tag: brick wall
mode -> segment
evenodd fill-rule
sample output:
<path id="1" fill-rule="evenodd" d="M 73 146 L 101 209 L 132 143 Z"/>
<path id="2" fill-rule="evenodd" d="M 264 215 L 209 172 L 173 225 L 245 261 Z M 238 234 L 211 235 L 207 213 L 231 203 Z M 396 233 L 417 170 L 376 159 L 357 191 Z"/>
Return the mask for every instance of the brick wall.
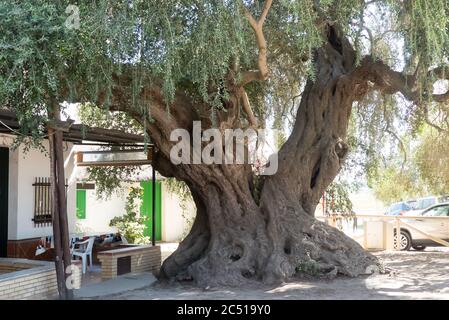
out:
<path id="1" fill-rule="evenodd" d="M 104 279 L 108 279 L 117 277 L 117 258 L 131 256 L 131 273 L 136 273 L 151 272 L 159 270 L 161 265 L 161 253 L 160 246 L 133 246 L 135 247 L 123 248 L 98 253 L 98 257 L 101 262 L 102 278 Z"/>
<path id="2" fill-rule="evenodd" d="M 9 265 L 13 267 L 16 265 L 20 267 L 14 271 L 0 275 L 0 300 L 11 299 L 25 299 L 33 296 L 40 295 L 43 297 L 55 294 L 57 290 L 56 274 L 53 263 L 48 263 L 46 262 L 41 264 L 35 263 L 24 263 L 23 261 L 15 262 L 18 259 L 0 259 L 0 266 L 5 266 L 5 269 Z M 25 265 L 29 267 L 24 269 L 25 268 L 19 269 Z"/>

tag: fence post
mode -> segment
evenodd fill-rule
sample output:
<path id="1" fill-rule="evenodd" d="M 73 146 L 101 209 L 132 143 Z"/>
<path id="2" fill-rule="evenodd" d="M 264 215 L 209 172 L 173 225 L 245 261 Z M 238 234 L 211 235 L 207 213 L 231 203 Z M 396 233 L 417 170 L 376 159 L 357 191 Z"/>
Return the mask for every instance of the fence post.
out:
<path id="1" fill-rule="evenodd" d="M 402 250 L 401 249 L 400 240 L 401 236 L 400 229 L 400 225 L 401 223 L 399 218 L 397 217 L 395 218 L 396 222 L 396 236 L 395 234 L 396 242 L 396 247 L 394 249 L 398 251 Z"/>

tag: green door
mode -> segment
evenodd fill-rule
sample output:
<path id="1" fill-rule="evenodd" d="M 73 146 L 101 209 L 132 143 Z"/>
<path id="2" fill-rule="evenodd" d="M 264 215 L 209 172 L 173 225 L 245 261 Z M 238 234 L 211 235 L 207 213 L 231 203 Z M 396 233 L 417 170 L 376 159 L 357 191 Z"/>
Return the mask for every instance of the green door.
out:
<path id="1" fill-rule="evenodd" d="M 152 181 L 142 181 L 141 186 L 143 190 L 143 197 L 142 201 L 141 214 L 148 217 L 144 234 L 151 238 L 152 228 Z M 156 227 L 155 240 L 160 241 L 162 233 L 161 224 L 161 184 L 158 180 L 156 183 Z"/>

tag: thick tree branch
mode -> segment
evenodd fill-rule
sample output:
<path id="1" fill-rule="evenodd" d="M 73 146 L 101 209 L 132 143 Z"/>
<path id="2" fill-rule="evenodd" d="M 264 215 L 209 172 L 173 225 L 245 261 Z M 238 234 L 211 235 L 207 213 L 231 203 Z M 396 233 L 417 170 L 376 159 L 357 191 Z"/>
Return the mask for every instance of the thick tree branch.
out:
<path id="1" fill-rule="evenodd" d="M 258 20 L 256 20 L 245 5 L 243 4 L 244 11 L 245 15 L 249 22 L 255 34 L 257 46 L 259 51 L 258 56 L 258 70 L 252 70 L 243 72 L 242 77 L 242 86 L 246 84 L 256 80 L 263 81 L 268 79 L 269 74 L 269 70 L 267 62 L 267 45 L 265 37 L 263 31 L 263 25 L 272 4 L 272 0 L 266 0 L 261 14 Z"/>
<path id="2" fill-rule="evenodd" d="M 355 82 L 355 84 L 368 80 L 373 84 L 373 89 L 389 94 L 400 93 L 408 100 L 416 104 L 421 104 L 423 100 L 427 100 L 439 103 L 448 102 L 449 100 L 449 89 L 447 92 L 440 94 L 436 94 L 430 93 L 426 94 L 421 93 L 418 87 L 418 79 L 416 74 L 407 74 L 394 70 L 383 62 L 378 60 L 376 62 L 371 56 L 367 56 L 362 61 L 360 67 L 355 69 L 350 76 Z M 449 66 L 442 66 L 427 71 L 427 77 L 435 81 L 442 80 L 449 80 Z"/>
<path id="3" fill-rule="evenodd" d="M 371 82 L 372 88 L 387 94 L 392 94 L 399 92 L 403 94 L 405 98 L 411 101 L 417 100 L 417 95 L 413 88 L 415 85 L 415 76 L 410 75 L 406 75 L 401 72 L 395 71 L 383 62 L 379 60 L 373 60 L 372 56 L 367 56 L 362 61 L 360 67 L 356 68 L 349 76 L 354 81 L 354 85 L 360 84 L 367 81 Z M 366 91 L 361 94 L 366 94 Z"/>
<path id="4" fill-rule="evenodd" d="M 247 115 L 250 126 L 255 127 L 259 126 L 258 125 L 258 121 L 256 117 L 255 117 L 249 102 L 248 96 L 245 90 L 242 87 L 241 92 L 241 97 L 243 105 L 243 108 L 245 112 Z"/>

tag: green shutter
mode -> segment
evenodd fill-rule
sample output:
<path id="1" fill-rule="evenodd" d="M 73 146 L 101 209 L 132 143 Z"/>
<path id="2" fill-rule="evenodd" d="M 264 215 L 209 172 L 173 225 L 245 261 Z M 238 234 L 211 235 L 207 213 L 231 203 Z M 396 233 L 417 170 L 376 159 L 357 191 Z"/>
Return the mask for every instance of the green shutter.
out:
<path id="1" fill-rule="evenodd" d="M 82 189 L 78 190 L 77 189 L 76 198 L 76 215 L 78 219 L 85 219 L 86 217 L 86 190 L 80 190 Z"/>

